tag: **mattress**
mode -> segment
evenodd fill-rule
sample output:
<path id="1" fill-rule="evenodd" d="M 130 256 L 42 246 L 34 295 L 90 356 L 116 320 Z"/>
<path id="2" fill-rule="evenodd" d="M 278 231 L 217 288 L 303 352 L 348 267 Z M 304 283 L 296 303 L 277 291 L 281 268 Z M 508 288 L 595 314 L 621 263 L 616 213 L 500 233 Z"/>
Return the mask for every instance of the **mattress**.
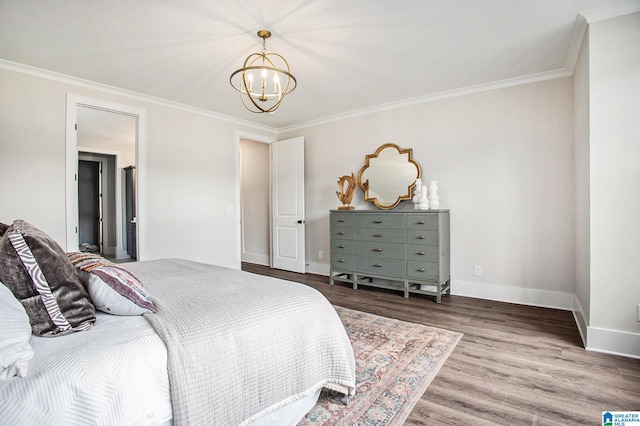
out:
<path id="1" fill-rule="evenodd" d="M 13 425 L 41 424 L 54 425 L 153 425 L 167 423 L 172 417 L 169 383 L 167 372 L 167 351 L 163 342 L 143 316 L 120 317 L 97 312 L 96 323 L 90 330 L 53 338 L 32 337 L 30 342 L 35 352 L 27 377 L 0 381 L 0 424 Z"/>

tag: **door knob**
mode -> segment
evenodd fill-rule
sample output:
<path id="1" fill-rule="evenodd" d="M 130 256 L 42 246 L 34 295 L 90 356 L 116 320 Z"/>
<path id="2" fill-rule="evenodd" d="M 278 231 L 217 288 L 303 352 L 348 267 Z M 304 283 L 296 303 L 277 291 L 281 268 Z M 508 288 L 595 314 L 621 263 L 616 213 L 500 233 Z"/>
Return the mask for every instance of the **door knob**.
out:
<path id="1" fill-rule="evenodd" d="M 302 224 L 306 222 L 303 220 L 298 220 L 297 222 L 298 224 Z"/>

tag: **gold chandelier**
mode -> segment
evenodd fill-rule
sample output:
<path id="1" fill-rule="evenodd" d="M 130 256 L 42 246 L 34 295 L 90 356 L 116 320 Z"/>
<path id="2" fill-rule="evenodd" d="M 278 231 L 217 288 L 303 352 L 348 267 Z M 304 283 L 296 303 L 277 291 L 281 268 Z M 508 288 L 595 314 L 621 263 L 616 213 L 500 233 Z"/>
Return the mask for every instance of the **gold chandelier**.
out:
<path id="1" fill-rule="evenodd" d="M 289 64 L 284 57 L 276 53 L 266 53 L 266 39 L 271 36 L 271 32 L 267 30 L 261 30 L 256 33 L 263 41 L 263 47 L 261 53 L 253 53 L 246 58 L 243 67 L 233 72 L 230 77 L 230 83 L 240 94 L 243 105 L 250 111 L 256 113 L 267 113 L 275 111 L 279 106 L 285 96 L 293 91 L 297 85 L 297 80 L 290 72 Z"/>

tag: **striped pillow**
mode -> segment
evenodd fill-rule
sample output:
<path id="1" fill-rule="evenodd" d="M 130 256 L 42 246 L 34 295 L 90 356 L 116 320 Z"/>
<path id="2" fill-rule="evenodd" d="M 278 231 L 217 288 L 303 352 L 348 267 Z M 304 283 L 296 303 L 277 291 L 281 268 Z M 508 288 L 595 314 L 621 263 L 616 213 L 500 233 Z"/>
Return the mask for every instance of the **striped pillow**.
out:
<path id="1" fill-rule="evenodd" d="M 67 253 L 68 258 L 77 269 L 80 276 L 88 291 L 94 305 L 98 310 L 115 315 L 137 315 L 156 312 L 151 298 L 144 288 L 142 284 L 134 274 L 125 268 L 109 261 L 96 254 L 88 253 Z"/>
<path id="2" fill-rule="evenodd" d="M 33 333 L 42 336 L 51 336 L 89 329 L 95 321 L 95 309 L 75 269 L 59 245 L 46 234 L 23 220 L 15 220 L 11 226 L 0 226 L 0 279 L 22 303 L 29 317 Z"/>

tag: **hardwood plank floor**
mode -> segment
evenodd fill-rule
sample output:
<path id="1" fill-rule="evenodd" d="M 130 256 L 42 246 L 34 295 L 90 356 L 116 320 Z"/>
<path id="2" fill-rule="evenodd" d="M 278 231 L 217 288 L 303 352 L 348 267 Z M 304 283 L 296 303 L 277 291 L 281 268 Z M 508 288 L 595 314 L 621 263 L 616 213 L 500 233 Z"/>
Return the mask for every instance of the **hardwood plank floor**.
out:
<path id="1" fill-rule="evenodd" d="M 297 274 L 243 262 L 243 270 L 303 283 L 319 290 L 332 304 L 406 321 L 457 331 L 465 334 L 447 361 L 415 407 L 405 424 L 410 425 L 450 424 L 455 425 L 591 425 L 602 424 L 601 411 L 640 411 L 640 360 L 588 351 L 584 349 L 571 312 L 455 296 L 444 296 L 440 305 L 433 298 L 416 294 L 405 300 L 399 292 L 362 287 L 354 291 L 349 284 L 328 285 L 328 277 L 310 274 Z"/>

